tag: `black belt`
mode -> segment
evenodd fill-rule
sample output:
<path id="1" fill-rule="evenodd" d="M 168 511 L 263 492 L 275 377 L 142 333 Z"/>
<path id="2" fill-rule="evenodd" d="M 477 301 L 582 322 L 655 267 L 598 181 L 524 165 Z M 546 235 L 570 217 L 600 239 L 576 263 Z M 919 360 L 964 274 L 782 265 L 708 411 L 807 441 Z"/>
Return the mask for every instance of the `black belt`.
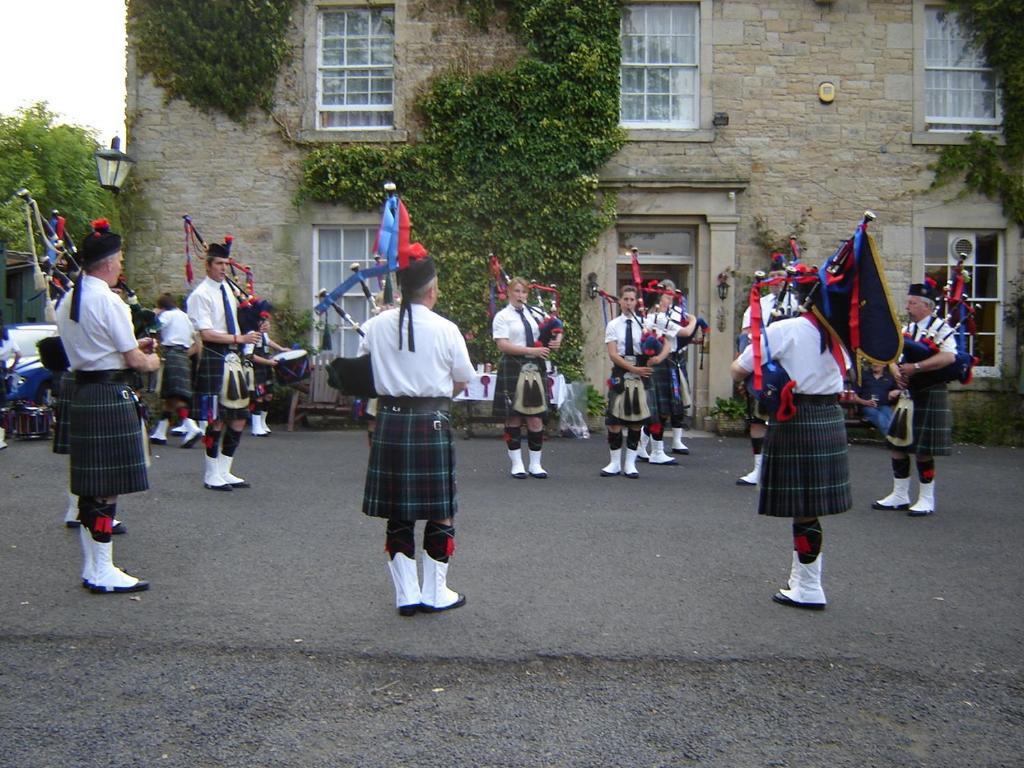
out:
<path id="1" fill-rule="evenodd" d="M 123 369 L 121 370 L 74 371 L 76 383 L 80 384 L 101 383 L 127 383 L 131 372 Z"/>
<path id="2" fill-rule="evenodd" d="M 795 402 L 826 404 L 838 402 L 838 394 L 807 394 L 795 393 L 794 398 Z"/>
<path id="3" fill-rule="evenodd" d="M 379 396 L 378 401 L 378 406 L 413 413 L 432 413 L 438 411 L 448 412 L 451 408 L 451 399 L 442 397 L 421 397 L 391 396 Z"/>

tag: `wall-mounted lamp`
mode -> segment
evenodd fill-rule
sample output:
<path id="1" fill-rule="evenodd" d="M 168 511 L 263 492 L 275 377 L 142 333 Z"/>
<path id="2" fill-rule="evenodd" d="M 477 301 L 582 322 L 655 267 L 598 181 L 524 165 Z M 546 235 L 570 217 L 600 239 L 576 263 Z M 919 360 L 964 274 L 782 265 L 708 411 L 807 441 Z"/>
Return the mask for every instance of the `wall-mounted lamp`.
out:
<path id="1" fill-rule="evenodd" d="M 729 125 L 729 115 L 725 112 L 717 112 L 713 114 L 712 125 L 715 127 L 725 127 Z"/>
<path id="2" fill-rule="evenodd" d="M 120 150 L 120 138 L 115 136 L 112 141 L 110 149 L 99 149 L 94 152 L 94 159 L 96 163 L 97 177 L 101 186 L 117 194 L 123 185 L 135 161 Z"/>
<path id="3" fill-rule="evenodd" d="M 724 302 L 728 298 L 729 290 L 729 281 L 728 283 L 729 274 L 728 270 L 724 270 L 717 276 L 717 294 L 720 300 Z"/>
<path id="4" fill-rule="evenodd" d="M 597 276 L 595 272 L 592 272 L 587 275 L 587 280 L 586 291 L 588 298 L 595 299 L 598 295 L 599 287 L 597 281 Z"/>

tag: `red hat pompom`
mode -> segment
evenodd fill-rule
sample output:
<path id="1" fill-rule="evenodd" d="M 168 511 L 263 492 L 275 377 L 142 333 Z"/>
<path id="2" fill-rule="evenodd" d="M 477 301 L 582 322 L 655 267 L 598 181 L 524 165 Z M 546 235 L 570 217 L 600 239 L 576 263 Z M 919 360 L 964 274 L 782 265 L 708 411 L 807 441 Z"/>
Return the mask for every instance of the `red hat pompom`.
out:
<path id="1" fill-rule="evenodd" d="M 225 236 L 224 241 L 224 245 L 226 249 L 229 253 L 233 242 L 233 236 L 229 234 Z"/>
<path id="2" fill-rule="evenodd" d="M 94 231 L 98 233 L 105 233 L 109 231 L 109 221 L 104 218 L 100 218 L 102 219 L 97 219 L 91 222 L 91 225 Z"/>

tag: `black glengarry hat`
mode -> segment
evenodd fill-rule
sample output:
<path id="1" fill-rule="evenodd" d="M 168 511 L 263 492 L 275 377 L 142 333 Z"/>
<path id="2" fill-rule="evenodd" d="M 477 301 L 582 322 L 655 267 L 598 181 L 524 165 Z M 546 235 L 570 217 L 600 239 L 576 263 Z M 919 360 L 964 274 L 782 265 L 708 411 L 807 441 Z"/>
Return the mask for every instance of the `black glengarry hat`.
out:
<path id="1" fill-rule="evenodd" d="M 76 280 L 70 312 L 70 319 L 79 323 L 80 315 L 82 276 L 87 268 L 119 252 L 122 247 L 122 241 L 119 235 L 110 231 L 107 219 L 98 219 L 91 222 L 93 231 L 82 239 L 78 252 L 78 257 L 82 268 Z"/>
<path id="2" fill-rule="evenodd" d="M 911 284 L 908 289 L 908 295 L 923 298 L 935 302 L 937 298 L 937 287 L 935 281 L 926 277 L 924 283 Z"/>

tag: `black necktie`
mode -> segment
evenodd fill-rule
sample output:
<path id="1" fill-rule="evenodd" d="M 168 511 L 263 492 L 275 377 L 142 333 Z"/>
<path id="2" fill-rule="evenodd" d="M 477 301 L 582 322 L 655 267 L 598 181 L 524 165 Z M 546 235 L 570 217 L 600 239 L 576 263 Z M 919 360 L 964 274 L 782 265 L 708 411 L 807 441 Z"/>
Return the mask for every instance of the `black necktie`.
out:
<path id="1" fill-rule="evenodd" d="M 634 355 L 633 337 L 633 326 L 632 319 L 627 317 L 626 322 L 625 347 L 625 355 L 632 356 Z"/>
<path id="2" fill-rule="evenodd" d="M 234 335 L 237 333 L 237 329 L 231 305 L 228 296 L 226 286 L 222 283 L 220 287 L 225 314 L 227 333 Z"/>
<path id="3" fill-rule="evenodd" d="M 515 310 L 519 315 L 524 327 L 526 341 L 525 346 L 532 347 L 535 345 L 535 341 L 532 329 L 528 319 L 525 314 L 524 309 L 520 308 Z"/>

